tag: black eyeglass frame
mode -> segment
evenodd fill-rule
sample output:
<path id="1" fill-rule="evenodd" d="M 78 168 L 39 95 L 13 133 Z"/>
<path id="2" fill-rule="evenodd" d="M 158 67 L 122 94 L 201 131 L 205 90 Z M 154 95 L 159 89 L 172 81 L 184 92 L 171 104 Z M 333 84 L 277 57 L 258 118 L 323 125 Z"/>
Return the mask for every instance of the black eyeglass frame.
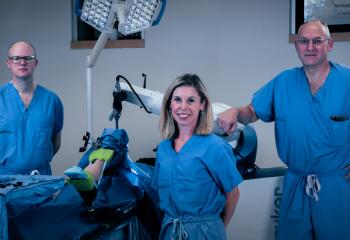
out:
<path id="1" fill-rule="evenodd" d="M 27 63 L 31 63 L 35 61 L 36 59 L 37 58 L 33 55 L 31 56 L 11 56 L 7 58 L 12 62 L 12 63 L 17 64 L 21 63 L 22 60 Z"/>

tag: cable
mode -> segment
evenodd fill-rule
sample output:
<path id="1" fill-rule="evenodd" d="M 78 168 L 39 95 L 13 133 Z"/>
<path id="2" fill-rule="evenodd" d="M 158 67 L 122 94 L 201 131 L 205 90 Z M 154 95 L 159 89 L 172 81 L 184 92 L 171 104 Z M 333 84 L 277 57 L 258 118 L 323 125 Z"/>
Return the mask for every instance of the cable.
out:
<path id="1" fill-rule="evenodd" d="M 146 112 L 150 114 L 151 113 L 152 113 L 151 111 L 147 109 L 145 105 L 139 96 L 134 89 L 130 83 L 124 76 L 120 75 L 119 74 L 116 78 L 116 82 L 117 80 L 118 82 L 119 78 L 122 78 L 128 85 L 139 101 Z"/>

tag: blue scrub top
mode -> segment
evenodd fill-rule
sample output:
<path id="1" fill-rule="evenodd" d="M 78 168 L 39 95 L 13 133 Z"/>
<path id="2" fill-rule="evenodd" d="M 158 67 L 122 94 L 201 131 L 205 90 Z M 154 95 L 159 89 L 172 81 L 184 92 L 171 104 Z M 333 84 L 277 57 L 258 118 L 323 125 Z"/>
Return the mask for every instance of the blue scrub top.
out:
<path id="1" fill-rule="evenodd" d="M 215 135 L 201 136 L 193 135 L 186 143 L 178 153 L 173 149 L 171 140 L 164 140 L 159 144 L 157 152 L 157 161 L 152 186 L 159 191 L 160 203 L 160 208 L 168 215 L 175 218 L 181 216 L 185 218 L 187 217 L 209 215 L 218 215 L 222 212 L 226 199 L 226 193 L 232 191 L 242 180 L 240 175 L 235 166 L 236 162 L 231 146 L 221 138 Z"/>
<path id="2" fill-rule="evenodd" d="M 346 165 L 350 164 L 350 94 L 350 69 L 330 61 L 331 70 L 328 77 L 323 85 L 314 96 L 311 93 L 305 73 L 302 67 L 292 69 L 283 72 L 254 94 L 252 104 L 259 119 L 267 122 L 275 121 L 275 131 L 276 143 L 279 156 L 284 163 L 290 168 L 296 171 L 306 173 L 326 173 L 344 169 Z M 341 121 L 334 120 L 335 115 L 343 117 Z"/>
<path id="3" fill-rule="evenodd" d="M 53 152 L 52 137 L 60 132 L 63 126 L 63 106 L 60 100 L 56 94 L 41 86 L 37 85 L 30 105 L 26 109 L 21 99 L 18 92 L 11 82 L 0 87 L 0 174 L 27 174 L 36 168 L 42 174 L 51 174 L 50 162 L 53 156 Z"/>

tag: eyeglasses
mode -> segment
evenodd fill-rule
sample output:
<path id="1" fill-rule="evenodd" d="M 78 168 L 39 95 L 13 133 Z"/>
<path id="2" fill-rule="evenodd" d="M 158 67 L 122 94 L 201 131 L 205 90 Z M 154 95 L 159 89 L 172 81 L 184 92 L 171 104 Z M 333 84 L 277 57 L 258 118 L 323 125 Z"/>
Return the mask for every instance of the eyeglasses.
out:
<path id="1" fill-rule="evenodd" d="M 10 56 L 12 57 L 8 57 L 8 58 L 12 63 L 17 64 L 21 63 L 22 59 L 25 63 L 31 63 L 37 58 L 34 56 Z"/>
<path id="2" fill-rule="evenodd" d="M 330 39 L 315 38 L 313 39 L 301 38 L 296 40 L 296 43 L 302 46 L 307 46 L 311 42 L 313 46 L 319 46 L 323 44 L 324 42 L 329 40 Z"/>

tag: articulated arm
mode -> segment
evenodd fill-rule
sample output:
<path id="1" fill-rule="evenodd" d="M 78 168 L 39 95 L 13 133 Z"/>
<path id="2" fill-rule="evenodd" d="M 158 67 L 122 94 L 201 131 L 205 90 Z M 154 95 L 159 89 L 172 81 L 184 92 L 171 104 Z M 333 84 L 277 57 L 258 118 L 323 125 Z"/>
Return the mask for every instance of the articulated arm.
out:
<path id="1" fill-rule="evenodd" d="M 125 101 L 132 103 L 141 107 L 146 107 L 148 111 L 155 114 L 160 115 L 161 104 L 164 95 L 160 92 L 147 89 L 136 86 L 132 86 L 139 97 L 143 101 L 144 106 L 142 106 L 141 102 L 126 83 L 120 83 L 120 89 L 126 93 L 126 97 Z M 230 135 L 226 135 L 223 130 L 218 127 L 215 120 L 221 112 L 227 110 L 230 106 L 226 105 L 222 103 L 214 103 L 212 104 L 214 116 L 214 123 L 213 132 L 218 135 L 221 136 L 230 142 L 234 141 L 239 139 L 240 133 L 244 128 L 244 125 L 240 124 L 238 126 L 237 131 L 235 131 Z"/>
<path id="2" fill-rule="evenodd" d="M 213 130 L 215 134 L 222 137 L 230 143 L 235 153 L 238 166 L 243 175 L 254 167 L 257 149 L 257 138 L 256 133 L 253 127 L 249 125 L 243 125 L 239 123 L 235 131 L 231 135 L 227 135 L 223 130 L 218 127 L 216 120 L 220 113 L 221 113 L 231 107 L 222 103 L 212 103 L 214 123 Z M 119 82 L 117 80 L 116 88 L 113 93 L 119 92 L 121 96 L 118 101 L 126 101 L 128 102 L 144 108 L 149 113 L 160 115 L 160 113 L 163 96 L 161 92 L 151 90 L 132 85 L 132 89 L 128 84 Z M 114 115 L 119 117 L 119 114 Z M 117 110 L 115 108 L 112 112 Z M 115 117 L 116 121 L 119 119 Z"/>

